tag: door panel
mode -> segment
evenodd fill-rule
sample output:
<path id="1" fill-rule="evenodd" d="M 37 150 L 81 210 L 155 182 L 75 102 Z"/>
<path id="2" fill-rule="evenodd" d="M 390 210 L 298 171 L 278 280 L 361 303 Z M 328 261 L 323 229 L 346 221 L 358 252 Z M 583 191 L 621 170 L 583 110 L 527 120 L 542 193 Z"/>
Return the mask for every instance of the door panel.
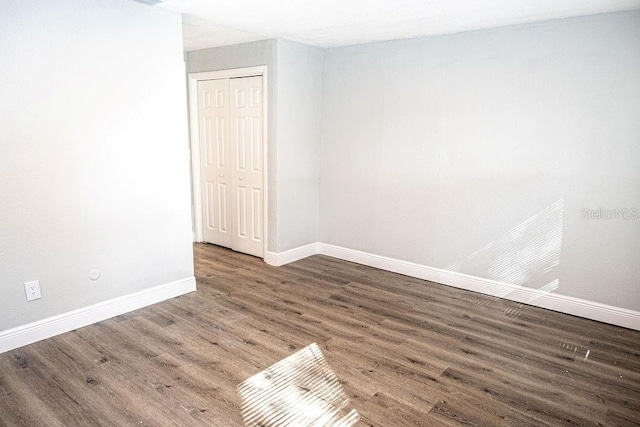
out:
<path id="1" fill-rule="evenodd" d="M 227 222 L 230 217 L 231 201 L 231 194 L 227 189 L 231 185 L 230 168 L 228 168 L 230 152 L 229 147 L 229 95 L 228 82 L 224 80 L 198 81 L 199 122 L 200 132 L 201 174 L 203 193 L 203 233 L 205 241 L 224 246 L 231 247 L 233 238 Z"/>
<path id="2" fill-rule="evenodd" d="M 263 212 L 263 208 L 262 201 L 263 197 L 262 194 L 262 190 L 257 188 L 252 188 L 252 212 Z M 255 240 L 262 240 L 262 222 L 263 218 L 262 215 L 256 215 L 254 214 L 252 218 L 253 221 L 252 228 L 253 233 L 252 238 Z"/>
<path id="3" fill-rule="evenodd" d="M 224 203 L 219 203 L 218 208 L 218 217 L 220 222 L 219 229 L 221 232 L 228 233 L 229 237 L 231 235 L 228 222 L 229 219 L 230 205 L 227 201 L 231 199 L 227 193 L 227 184 L 223 182 L 218 182 L 218 189 L 217 200 L 224 201 Z"/>
<path id="4" fill-rule="evenodd" d="M 231 101 L 230 118 L 232 124 L 231 133 L 231 152 L 233 169 L 232 183 L 236 197 L 233 206 L 235 210 L 233 217 L 237 219 L 238 225 L 233 236 L 233 249 L 242 252 L 263 257 L 263 207 L 262 120 L 263 109 L 262 100 L 262 77 L 248 77 L 229 80 Z"/>

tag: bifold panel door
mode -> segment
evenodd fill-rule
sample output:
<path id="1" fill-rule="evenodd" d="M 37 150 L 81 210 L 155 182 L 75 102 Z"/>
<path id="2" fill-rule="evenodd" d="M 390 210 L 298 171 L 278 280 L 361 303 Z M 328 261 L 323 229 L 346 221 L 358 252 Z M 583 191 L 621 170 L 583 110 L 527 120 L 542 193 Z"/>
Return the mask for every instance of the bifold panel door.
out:
<path id="1" fill-rule="evenodd" d="M 262 77 L 251 77 L 198 81 L 198 92 L 203 222 L 204 241 L 231 248 L 237 251 L 263 257 L 263 231 L 264 205 L 263 176 Z"/>
<path id="2" fill-rule="evenodd" d="M 262 257 L 263 253 L 263 184 L 262 91 L 261 84 L 263 79 L 259 77 L 236 78 L 229 81 L 231 105 L 230 112 L 231 127 L 230 132 L 231 139 L 232 173 L 232 208 L 234 232 L 232 248 L 238 251 Z"/>
<path id="3" fill-rule="evenodd" d="M 232 185 L 231 174 L 232 168 L 228 167 L 230 159 L 230 127 L 229 80 L 223 80 L 198 81 L 199 128 L 202 200 L 203 212 L 203 236 L 205 241 L 211 243 L 232 248 L 231 186 Z"/>

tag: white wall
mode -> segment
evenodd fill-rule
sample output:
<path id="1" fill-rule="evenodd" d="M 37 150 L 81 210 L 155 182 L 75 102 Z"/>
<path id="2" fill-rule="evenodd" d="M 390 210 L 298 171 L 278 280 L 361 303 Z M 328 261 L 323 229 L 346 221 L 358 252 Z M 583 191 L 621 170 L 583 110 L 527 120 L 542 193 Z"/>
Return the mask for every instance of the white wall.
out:
<path id="1" fill-rule="evenodd" d="M 640 262 L 640 219 L 586 220 L 581 209 L 640 209 L 640 15 L 637 11 L 453 35 L 331 49 L 324 52 L 319 241 L 410 262 L 640 311 Z"/>
<path id="2" fill-rule="evenodd" d="M 3 0 L 0 4 L 0 226 L 0 331 L 193 276 L 183 54 L 180 15 L 124 0 L 28 0 Z M 26 303 L 23 281 L 40 279 L 42 299 Z M 103 275 L 96 281 L 89 281 L 89 270 L 100 269 Z"/>
<path id="3" fill-rule="evenodd" d="M 278 238 L 277 251 L 281 252 L 318 241 L 319 192 L 319 169 L 320 161 L 319 152 L 321 117 L 323 50 L 283 40 L 278 40 L 278 84 L 277 116 L 278 154 L 278 180 Z"/>
<path id="4" fill-rule="evenodd" d="M 214 71 L 249 67 L 261 65 L 268 65 L 271 73 L 271 68 L 275 68 L 275 61 L 277 44 L 277 40 L 272 39 L 206 49 L 191 51 L 187 52 L 187 62 L 188 72 L 197 72 Z"/>

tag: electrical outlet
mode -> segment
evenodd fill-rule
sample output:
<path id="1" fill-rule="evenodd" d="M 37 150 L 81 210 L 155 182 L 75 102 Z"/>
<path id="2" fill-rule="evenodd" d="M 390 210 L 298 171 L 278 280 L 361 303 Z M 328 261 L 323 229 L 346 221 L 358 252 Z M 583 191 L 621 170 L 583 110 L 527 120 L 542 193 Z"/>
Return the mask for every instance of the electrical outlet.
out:
<path id="1" fill-rule="evenodd" d="M 26 301 L 30 301 L 41 298 L 41 294 L 40 285 L 38 280 L 34 280 L 36 281 L 24 282 L 26 297 Z"/>

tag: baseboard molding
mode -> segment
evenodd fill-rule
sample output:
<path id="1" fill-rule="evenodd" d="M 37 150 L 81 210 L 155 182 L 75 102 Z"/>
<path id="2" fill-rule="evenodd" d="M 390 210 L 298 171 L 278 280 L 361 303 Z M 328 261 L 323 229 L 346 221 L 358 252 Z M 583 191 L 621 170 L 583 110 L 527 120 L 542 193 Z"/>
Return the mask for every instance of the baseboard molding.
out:
<path id="1" fill-rule="evenodd" d="M 275 266 L 280 266 L 316 254 L 320 254 L 405 275 L 483 294 L 502 298 L 585 318 L 637 330 L 640 330 L 640 312 L 559 294 L 478 277 L 359 251 L 325 243 L 318 242 L 280 253 L 272 253 L 265 257 L 266 262 Z"/>
<path id="2" fill-rule="evenodd" d="M 267 264 L 275 266 L 281 266 L 307 257 L 318 253 L 318 243 L 316 242 L 289 250 L 277 253 L 273 252 L 267 252 L 264 257 L 264 260 Z"/>
<path id="3" fill-rule="evenodd" d="M 72 311 L 0 332 L 0 353 L 4 352 L 51 337 L 101 321 L 196 290 L 196 284 L 195 277 L 190 277 L 151 288 Z"/>

